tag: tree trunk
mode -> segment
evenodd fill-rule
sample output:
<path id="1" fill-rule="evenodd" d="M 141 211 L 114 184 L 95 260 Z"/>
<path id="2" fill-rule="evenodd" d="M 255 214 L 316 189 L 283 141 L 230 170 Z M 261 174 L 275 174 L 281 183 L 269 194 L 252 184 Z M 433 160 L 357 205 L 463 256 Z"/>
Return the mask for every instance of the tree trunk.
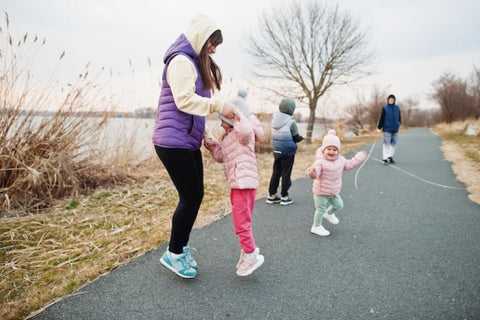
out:
<path id="1" fill-rule="evenodd" d="M 309 106 L 310 111 L 307 125 L 306 142 L 307 144 L 311 144 L 312 142 L 312 136 L 315 122 L 316 108 L 316 103 L 311 102 Z"/>

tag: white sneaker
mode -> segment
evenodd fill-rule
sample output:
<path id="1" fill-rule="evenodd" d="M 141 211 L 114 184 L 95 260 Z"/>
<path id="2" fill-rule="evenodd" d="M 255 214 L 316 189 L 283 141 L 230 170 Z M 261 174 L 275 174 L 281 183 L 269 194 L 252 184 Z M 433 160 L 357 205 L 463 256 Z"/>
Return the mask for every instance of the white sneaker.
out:
<path id="1" fill-rule="evenodd" d="M 329 236 L 330 234 L 331 233 L 322 226 L 317 226 L 319 227 L 312 226 L 311 231 L 311 233 L 321 236 Z"/>
<path id="2" fill-rule="evenodd" d="M 339 223 L 339 219 L 334 215 L 336 214 L 332 214 L 325 213 L 322 217 L 329 221 L 329 222 L 333 224 L 337 224 Z"/>
<path id="3" fill-rule="evenodd" d="M 237 270 L 236 274 L 239 276 L 247 276 L 251 274 L 259 267 L 263 264 L 264 260 L 264 256 L 259 254 L 257 251 L 254 251 L 254 256 L 251 258 L 247 258 L 249 257 L 245 254 L 244 253 L 243 259 L 240 264 Z"/>

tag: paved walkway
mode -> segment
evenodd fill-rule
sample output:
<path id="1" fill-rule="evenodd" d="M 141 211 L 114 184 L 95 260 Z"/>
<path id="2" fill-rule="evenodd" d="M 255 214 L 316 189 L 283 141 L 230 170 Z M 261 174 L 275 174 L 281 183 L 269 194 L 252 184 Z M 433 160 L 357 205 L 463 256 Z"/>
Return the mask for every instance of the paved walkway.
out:
<path id="1" fill-rule="evenodd" d="M 385 166 L 378 161 L 381 157 L 381 141 L 363 148 L 372 154 L 368 161 L 361 167 L 345 173 L 342 195 L 345 205 L 339 214 L 340 224 L 334 226 L 324 223 L 332 234 L 328 237 L 319 237 L 310 233 L 314 210 L 310 179 L 298 179 L 292 184 L 291 195 L 295 202 L 289 206 L 267 205 L 264 199 L 257 201 L 254 217 L 254 234 L 265 259 L 264 265 L 249 277 L 236 277 L 235 270 L 239 249 L 229 216 L 192 233 L 190 244 L 198 250 L 194 255 L 199 265 L 199 275 L 193 280 L 181 279 L 160 265 L 159 259 L 166 248 L 166 244 L 88 285 L 78 293 L 55 304 L 38 315 L 34 319 L 400 319 L 480 319 L 480 206 L 470 201 L 464 185 L 456 181 L 449 162 L 444 159 L 440 150 L 441 140 L 427 129 L 414 129 L 400 135 L 395 166 Z"/>

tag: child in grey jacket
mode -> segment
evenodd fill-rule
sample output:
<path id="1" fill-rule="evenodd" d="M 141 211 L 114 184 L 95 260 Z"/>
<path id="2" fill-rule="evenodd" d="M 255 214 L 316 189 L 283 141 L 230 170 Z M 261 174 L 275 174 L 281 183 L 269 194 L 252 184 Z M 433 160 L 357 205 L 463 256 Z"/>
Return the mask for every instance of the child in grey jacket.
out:
<path id="1" fill-rule="evenodd" d="M 291 185 L 291 174 L 297 148 L 297 143 L 303 140 L 303 137 L 299 135 L 297 126 L 293 115 L 295 108 L 295 102 L 290 99 L 283 99 L 280 103 L 279 108 L 279 112 L 275 113 L 272 122 L 272 141 L 274 160 L 272 173 L 269 185 L 269 196 L 265 202 L 271 204 L 280 203 L 280 205 L 288 205 L 294 202 L 289 196 L 288 191 Z M 277 197 L 277 190 L 280 183 L 281 178 L 281 197 Z"/>

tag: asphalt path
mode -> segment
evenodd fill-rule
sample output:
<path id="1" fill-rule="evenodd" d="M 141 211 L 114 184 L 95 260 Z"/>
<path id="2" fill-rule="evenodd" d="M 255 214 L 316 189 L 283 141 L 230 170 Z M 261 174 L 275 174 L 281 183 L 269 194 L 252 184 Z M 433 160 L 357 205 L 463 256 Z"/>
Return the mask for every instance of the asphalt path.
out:
<path id="1" fill-rule="evenodd" d="M 236 277 L 235 268 L 240 250 L 229 215 L 203 228 L 193 230 L 189 244 L 197 250 L 194 255 L 199 265 L 199 273 L 195 279 L 182 279 L 161 265 L 159 260 L 166 248 L 166 244 L 94 281 L 76 293 L 52 305 L 33 318 L 39 319 L 403 319 L 480 319 L 480 206 L 470 201 L 464 184 L 457 181 L 450 162 L 445 160 L 440 149 L 441 140 L 424 127 L 400 134 L 394 165 L 384 166 L 381 162 L 381 140 L 362 148 L 370 154 L 364 165 L 344 173 L 342 196 L 345 208 L 337 214 L 339 225 L 323 224 L 332 233 L 328 238 L 310 234 L 314 210 L 310 178 L 294 180 L 290 193 L 295 203 L 287 206 L 265 204 L 265 198 L 256 201 L 253 228 L 256 242 L 265 258 L 265 264 L 248 277 Z"/>

